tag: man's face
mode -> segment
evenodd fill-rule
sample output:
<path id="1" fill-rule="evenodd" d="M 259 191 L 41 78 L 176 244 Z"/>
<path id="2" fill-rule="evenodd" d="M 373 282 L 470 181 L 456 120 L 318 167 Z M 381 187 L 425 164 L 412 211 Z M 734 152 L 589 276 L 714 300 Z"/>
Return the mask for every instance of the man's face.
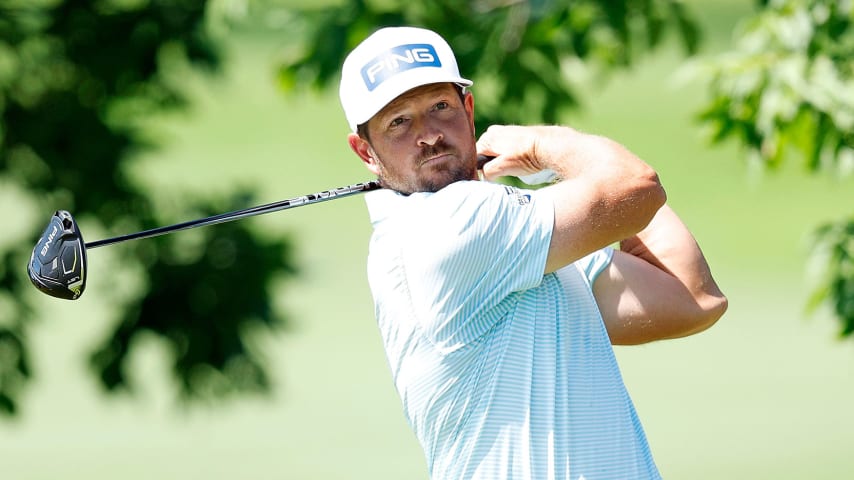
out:
<path id="1" fill-rule="evenodd" d="M 434 192 L 456 181 L 477 179 L 476 153 L 473 118 L 473 98 L 469 92 L 463 101 L 456 87 L 448 83 L 441 83 L 422 86 L 406 92 L 386 106 L 369 121 L 367 125 L 370 142 L 355 135 L 351 135 L 350 144 L 369 169 L 376 174 L 384 186 L 406 194 L 425 191 Z"/>

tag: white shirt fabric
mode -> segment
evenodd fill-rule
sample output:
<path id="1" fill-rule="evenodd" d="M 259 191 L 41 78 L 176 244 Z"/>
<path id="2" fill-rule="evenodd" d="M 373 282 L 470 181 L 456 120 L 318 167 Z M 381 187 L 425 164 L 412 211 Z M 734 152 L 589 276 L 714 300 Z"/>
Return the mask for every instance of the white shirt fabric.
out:
<path id="1" fill-rule="evenodd" d="M 368 275 L 387 359 L 405 415 L 423 448 L 432 480 L 488 479 L 493 480 L 572 479 L 660 479 L 640 423 L 623 382 L 590 285 L 610 261 L 613 251 L 606 248 L 548 275 L 543 274 L 553 226 L 554 206 L 535 192 L 484 182 L 455 182 L 437 193 L 418 193 L 406 196 L 384 189 L 366 195 L 374 231 L 368 257 Z"/>

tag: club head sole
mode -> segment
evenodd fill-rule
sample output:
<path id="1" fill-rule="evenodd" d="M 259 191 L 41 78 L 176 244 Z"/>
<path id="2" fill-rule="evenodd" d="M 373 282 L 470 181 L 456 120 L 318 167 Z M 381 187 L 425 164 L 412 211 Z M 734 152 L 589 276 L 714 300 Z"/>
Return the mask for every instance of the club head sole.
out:
<path id="1" fill-rule="evenodd" d="M 34 286 L 44 293 L 54 297 L 71 300 L 75 300 L 81 296 L 85 290 L 87 266 L 86 247 L 76 222 L 69 212 L 60 209 L 54 214 L 33 250 L 28 267 L 28 275 Z"/>

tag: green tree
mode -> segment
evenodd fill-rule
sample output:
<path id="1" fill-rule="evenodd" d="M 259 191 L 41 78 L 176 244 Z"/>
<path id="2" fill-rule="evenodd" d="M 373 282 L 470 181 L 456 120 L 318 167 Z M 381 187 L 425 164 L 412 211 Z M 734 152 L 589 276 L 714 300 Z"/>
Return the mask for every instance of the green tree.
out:
<path id="1" fill-rule="evenodd" d="M 700 115 L 701 121 L 713 127 L 715 141 L 735 138 L 746 147 L 751 161 L 773 170 L 787 160 L 801 159 L 807 172 L 848 177 L 854 170 L 854 6 L 851 1 L 829 0 L 761 0 L 759 12 L 741 25 L 735 49 L 719 57 L 708 65 L 712 77 L 710 101 Z M 813 295 L 811 307 L 827 302 L 839 319 L 841 337 L 850 337 L 854 332 L 854 210 L 851 216 L 817 228 L 815 235 L 815 255 L 824 263 L 823 280 Z"/>
<path id="2" fill-rule="evenodd" d="M 247 192 L 236 192 L 231 199 L 197 199 L 185 211 L 171 215 L 157 210 L 151 196 L 127 173 L 131 157 L 142 150 L 157 148 L 140 127 L 139 119 L 160 111 L 185 107 L 187 102 L 177 83 L 167 75 L 170 62 L 180 62 L 214 73 L 220 63 L 216 43 L 209 33 L 205 0 L 112 1 L 64 0 L 1 0 L 0 5 L 0 181 L 13 186 L 46 213 L 59 206 L 90 222 L 100 222 L 116 234 L 171 223 L 176 220 L 245 206 L 252 199 Z M 122 265 L 141 271 L 143 288 L 131 294 L 105 293 L 117 307 L 112 332 L 90 353 L 91 368 L 108 392 L 132 388 L 123 369 L 137 337 L 147 331 L 168 344 L 172 353 L 172 370 L 182 399 L 221 397 L 234 392 L 263 392 L 269 388 L 268 375 L 256 349 L 244 337 L 252 330 L 282 327 L 284 320 L 270 305 L 270 281 L 295 273 L 288 241 L 263 239 L 241 222 L 205 229 L 189 250 L 169 236 L 121 247 Z M 44 225 L 36 225 L 29 237 L 0 252 L 0 393 L 0 412 L 13 415 L 18 409 L 19 397 L 32 374 L 27 337 L 37 311 L 24 269 L 33 244 Z"/>
<path id="3" fill-rule="evenodd" d="M 477 122 L 481 129 L 492 123 L 556 122 L 562 110 L 580 107 L 572 68 L 580 64 L 603 74 L 632 66 L 643 53 L 660 45 L 668 29 L 674 32 L 687 55 L 696 52 L 700 38 L 696 21 L 678 0 L 477 1 L 441 0 L 426 2 L 348 0 L 333 8 L 300 11 L 301 25 L 296 26 L 303 47 L 282 63 L 280 78 L 285 91 L 305 86 L 327 88 L 334 82 L 345 55 L 372 31 L 383 25 L 419 25 L 437 31 L 445 37 L 458 53 L 458 61 L 479 87 Z M 844 177 L 854 171 L 854 81 L 852 73 L 854 54 L 853 3 L 846 0 L 759 0 L 755 15 L 746 19 L 737 33 L 739 40 L 732 50 L 706 62 L 701 71 L 711 78 L 709 104 L 698 114 L 699 122 L 713 127 L 715 143 L 733 137 L 748 148 L 750 159 L 769 169 L 776 169 L 787 157 L 800 156 L 809 172 L 825 171 Z M 854 334 L 854 217 L 817 228 L 815 250 L 825 261 L 824 281 L 814 294 L 812 304 L 830 303 L 841 324 L 842 336 Z"/>
<path id="4" fill-rule="evenodd" d="M 661 46 L 667 30 L 674 30 L 686 53 L 695 53 L 699 42 L 699 33 L 696 22 L 680 2 L 675 0 L 645 0 L 513 1 L 489 0 L 480 1 L 442 0 L 427 2 L 369 2 L 362 0 L 347 0 L 340 6 L 300 11 L 296 17 L 302 22 L 291 28 L 300 33 L 301 47 L 294 48 L 294 57 L 285 60 L 280 69 L 280 83 L 287 91 L 302 86 L 327 89 L 336 79 L 346 54 L 375 29 L 383 25 L 419 25 L 438 32 L 453 46 L 459 64 L 466 66 L 467 74 L 477 83 L 479 92 L 476 124 L 482 126 L 496 123 L 557 122 L 562 111 L 578 107 L 579 88 L 571 72 L 579 63 L 604 74 L 619 68 L 630 68 L 645 51 Z"/>

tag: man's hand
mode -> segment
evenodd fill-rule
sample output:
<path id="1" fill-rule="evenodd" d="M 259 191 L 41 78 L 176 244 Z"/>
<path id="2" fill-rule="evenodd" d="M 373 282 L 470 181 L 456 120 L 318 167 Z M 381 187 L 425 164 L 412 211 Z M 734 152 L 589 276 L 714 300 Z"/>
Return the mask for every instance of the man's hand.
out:
<path id="1" fill-rule="evenodd" d="M 534 174 L 542 170 L 549 169 L 541 162 L 548 161 L 538 150 L 538 144 L 551 136 L 555 137 L 554 141 L 559 141 L 561 132 L 565 134 L 571 130 L 567 127 L 525 126 L 499 126 L 495 125 L 489 127 L 477 142 L 477 150 L 479 154 L 495 158 L 483 167 L 483 174 L 490 181 L 502 176 L 514 176 L 518 177 Z M 558 129 L 562 132 L 552 131 Z"/>

